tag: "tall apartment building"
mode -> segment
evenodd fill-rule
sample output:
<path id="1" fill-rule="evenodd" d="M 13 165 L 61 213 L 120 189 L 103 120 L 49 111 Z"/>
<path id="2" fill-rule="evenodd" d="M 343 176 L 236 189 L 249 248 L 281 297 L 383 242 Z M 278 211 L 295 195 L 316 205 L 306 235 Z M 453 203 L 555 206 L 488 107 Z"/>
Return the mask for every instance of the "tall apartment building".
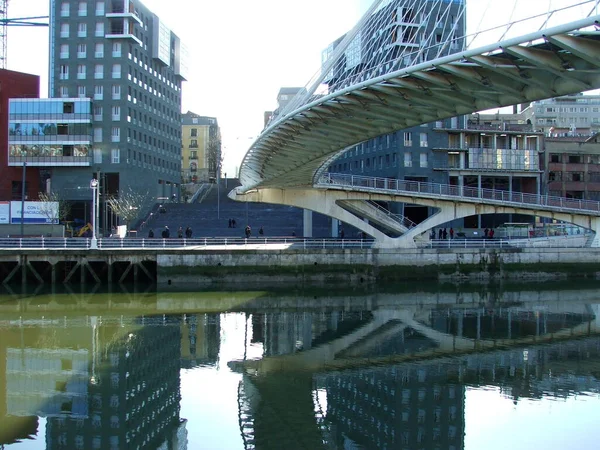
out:
<path id="1" fill-rule="evenodd" d="M 101 195 L 116 195 L 126 189 L 149 194 L 157 199 L 179 195 L 181 167 L 181 139 L 180 128 L 182 83 L 186 78 L 186 50 L 178 37 L 153 13 L 138 0 L 50 0 L 50 47 L 49 96 L 56 98 L 88 98 L 92 99 L 93 149 L 85 167 L 75 167 L 67 161 L 56 161 L 51 168 L 52 189 L 61 191 L 75 200 L 87 200 L 89 194 L 73 188 L 79 186 L 89 186 L 91 177 L 99 177 Z"/>
<path id="2" fill-rule="evenodd" d="M 577 94 L 564 96 L 533 102 L 522 111 L 523 117 L 537 129 L 552 137 L 575 136 L 589 135 L 600 132 L 600 95 L 589 95 L 581 93 Z"/>
<path id="3" fill-rule="evenodd" d="M 219 126 L 216 118 L 212 117 L 201 116 L 189 111 L 182 115 L 181 125 L 182 145 L 181 160 L 182 173 L 181 175 L 183 183 L 207 182 L 216 180 L 219 176 L 219 163 L 221 159 L 221 146 Z"/>

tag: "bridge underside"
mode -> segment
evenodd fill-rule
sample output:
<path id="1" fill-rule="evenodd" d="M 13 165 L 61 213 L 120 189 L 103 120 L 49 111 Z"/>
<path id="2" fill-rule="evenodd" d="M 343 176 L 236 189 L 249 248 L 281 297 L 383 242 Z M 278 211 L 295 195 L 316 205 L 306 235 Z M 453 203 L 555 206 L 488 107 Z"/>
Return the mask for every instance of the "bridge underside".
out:
<path id="1" fill-rule="evenodd" d="M 483 110 L 522 103 L 600 88 L 600 36 L 597 32 L 577 31 L 600 21 L 600 16 L 593 16 L 561 27 L 542 31 L 484 48 L 466 51 L 393 72 L 316 99 L 292 112 L 267 128 L 248 151 L 242 163 L 240 177 L 244 189 L 265 188 L 307 187 L 312 185 L 317 174 L 348 147 L 371 138 L 421 124 Z"/>
<path id="2" fill-rule="evenodd" d="M 475 215 L 496 214 L 517 214 L 537 216 L 570 223 L 595 232 L 595 237 L 591 243 L 591 247 L 600 247 L 600 218 L 579 213 L 544 209 L 535 205 L 530 207 L 490 204 L 478 199 L 462 199 L 452 200 L 436 198 L 424 198 L 401 193 L 393 194 L 351 191 L 336 189 L 287 189 L 261 188 L 241 193 L 234 190 L 230 192 L 229 197 L 238 201 L 258 202 L 289 205 L 313 211 L 339 220 L 362 231 L 375 239 L 375 246 L 381 248 L 416 248 L 415 239 L 427 236 L 431 229 L 453 220 Z M 364 206 L 348 207 L 349 204 L 371 202 L 377 201 L 413 204 L 436 208 L 438 212 L 408 230 L 400 224 L 395 225 L 397 234 L 403 233 L 398 237 L 391 237 L 371 224 L 381 224 L 382 220 L 378 210 Z M 386 228 L 394 229 L 390 223 Z M 360 210 L 360 216 L 356 214 Z"/>

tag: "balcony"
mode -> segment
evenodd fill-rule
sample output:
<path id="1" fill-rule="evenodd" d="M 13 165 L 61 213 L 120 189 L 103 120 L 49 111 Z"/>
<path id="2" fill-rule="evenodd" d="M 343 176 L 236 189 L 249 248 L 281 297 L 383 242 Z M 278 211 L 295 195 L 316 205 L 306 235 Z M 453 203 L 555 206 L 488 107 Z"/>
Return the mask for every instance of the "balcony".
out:
<path id="1" fill-rule="evenodd" d="M 62 166 L 67 167 L 87 167 L 92 165 L 92 157 L 88 155 L 89 156 L 9 156 L 8 166 L 22 167 L 25 162 L 28 167 L 58 167 Z"/>

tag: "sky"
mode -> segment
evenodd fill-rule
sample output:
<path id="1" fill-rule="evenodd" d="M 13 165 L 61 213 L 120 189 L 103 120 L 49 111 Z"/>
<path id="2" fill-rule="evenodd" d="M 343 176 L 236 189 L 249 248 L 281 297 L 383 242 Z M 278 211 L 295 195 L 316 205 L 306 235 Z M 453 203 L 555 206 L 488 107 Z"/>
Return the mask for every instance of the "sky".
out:
<path id="1" fill-rule="evenodd" d="M 225 1 L 203 0 L 144 0 L 144 4 L 157 15 L 182 39 L 189 51 L 189 78 L 183 85 L 182 112 L 191 111 L 200 115 L 216 117 L 221 128 L 224 160 L 223 171 L 230 177 L 234 176 L 245 153 L 263 128 L 263 112 L 276 108 L 276 97 L 281 86 L 304 86 L 320 67 L 321 53 L 331 42 L 353 27 L 371 4 L 373 0 L 304 0 L 300 2 L 285 0 L 231 0 Z M 41 75 L 41 97 L 47 96 L 48 49 L 48 28 L 9 27 L 7 45 L 7 69 Z M 530 2 L 507 0 L 502 2 L 485 0 L 468 0 L 468 26 L 472 31 L 515 18 L 583 0 L 537 0 Z M 49 0 L 9 0 L 8 18 L 48 15 Z M 527 23 L 522 30 L 528 31 L 531 25 Z"/>

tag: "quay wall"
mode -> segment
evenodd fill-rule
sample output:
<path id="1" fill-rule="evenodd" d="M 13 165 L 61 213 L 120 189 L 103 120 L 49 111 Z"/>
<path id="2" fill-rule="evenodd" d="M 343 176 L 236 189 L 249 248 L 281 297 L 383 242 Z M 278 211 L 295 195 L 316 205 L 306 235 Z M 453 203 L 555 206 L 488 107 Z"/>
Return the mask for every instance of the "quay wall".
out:
<path id="1" fill-rule="evenodd" d="M 229 284 L 286 283 L 319 283 L 338 282 L 359 283 L 368 282 L 426 280 L 446 281 L 501 279 L 541 279 L 600 278 L 600 249 L 586 248 L 523 248 L 519 249 L 373 249 L 239 250 L 168 253 L 157 254 L 157 284 L 189 283 L 225 285 Z"/>

